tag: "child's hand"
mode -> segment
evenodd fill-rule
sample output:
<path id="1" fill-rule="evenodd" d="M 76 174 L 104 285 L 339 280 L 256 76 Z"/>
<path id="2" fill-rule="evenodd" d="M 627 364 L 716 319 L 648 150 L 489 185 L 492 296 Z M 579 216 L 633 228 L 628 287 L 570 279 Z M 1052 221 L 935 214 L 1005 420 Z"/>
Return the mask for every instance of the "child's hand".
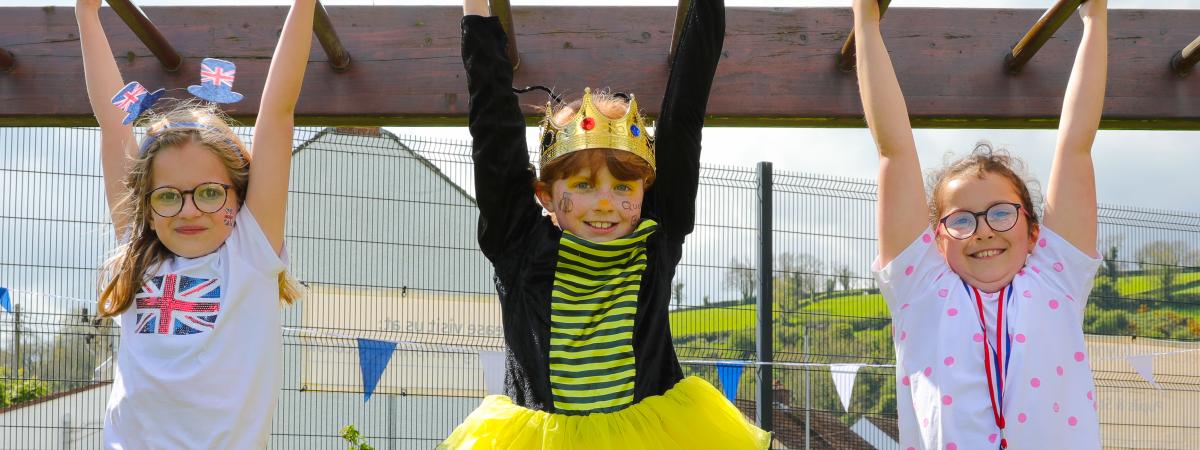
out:
<path id="1" fill-rule="evenodd" d="M 878 22 L 880 19 L 879 0 L 853 0 L 852 5 L 852 9 L 856 17 L 871 22 Z"/>
<path id="2" fill-rule="evenodd" d="M 76 12 L 98 12 L 102 4 L 102 0 L 76 0 Z"/>
<path id="3" fill-rule="evenodd" d="M 490 16 L 489 0 L 464 0 L 463 5 L 464 15 L 476 15 L 485 17 Z"/>
<path id="4" fill-rule="evenodd" d="M 1079 8 L 1079 12 L 1080 16 L 1084 21 L 1086 23 L 1096 19 L 1103 20 L 1107 18 L 1107 0 L 1086 0 Z"/>

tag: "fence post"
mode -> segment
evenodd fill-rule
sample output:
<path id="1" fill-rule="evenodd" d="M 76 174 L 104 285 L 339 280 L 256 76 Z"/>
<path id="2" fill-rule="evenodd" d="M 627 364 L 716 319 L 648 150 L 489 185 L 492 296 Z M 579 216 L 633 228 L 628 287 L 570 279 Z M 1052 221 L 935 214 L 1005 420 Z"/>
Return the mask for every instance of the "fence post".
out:
<path id="1" fill-rule="evenodd" d="M 773 186 L 771 162 L 759 162 L 757 166 L 758 184 L 758 203 L 757 212 L 759 245 L 757 309 L 758 327 L 758 335 L 756 340 L 757 360 L 761 363 L 773 362 L 773 332 L 772 325 L 773 299 L 772 194 Z M 772 365 L 760 363 L 757 367 L 758 389 L 756 403 L 756 412 L 758 424 L 763 430 L 772 431 L 773 427 L 772 419 L 774 398 Z"/>
<path id="2" fill-rule="evenodd" d="M 386 448 L 389 450 L 396 450 L 396 442 L 399 437 L 397 433 L 396 426 L 398 419 L 397 414 L 396 395 L 389 393 L 387 396 L 387 441 Z"/>
<path id="3" fill-rule="evenodd" d="M 21 373 L 23 368 L 22 360 L 21 331 L 22 313 L 20 304 L 13 305 L 14 321 L 14 334 L 13 338 L 14 342 L 14 356 L 15 360 L 12 367 L 15 368 L 15 372 L 11 376 L 18 378 L 22 377 Z"/>
<path id="4" fill-rule="evenodd" d="M 61 428 L 62 432 L 61 437 L 61 444 L 60 448 L 64 450 L 69 450 L 74 448 L 74 446 L 71 439 L 72 423 L 71 413 L 63 413 Z"/>

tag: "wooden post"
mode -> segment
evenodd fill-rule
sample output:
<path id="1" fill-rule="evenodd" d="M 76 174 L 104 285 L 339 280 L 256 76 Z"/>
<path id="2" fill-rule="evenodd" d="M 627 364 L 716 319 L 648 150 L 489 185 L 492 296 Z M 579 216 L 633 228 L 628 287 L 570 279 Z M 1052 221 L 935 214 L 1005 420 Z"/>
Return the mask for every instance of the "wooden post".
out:
<path id="1" fill-rule="evenodd" d="M 351 61 L 351 57 L 344 47 L 335 30 L 326 10 L 319 0 L 315 4 L 314 28 L 314 32 L 326 54 L 329 60 L 330 66 L 337 72 L 343 72 L 349 69 Z"/>
<path id="2" fill-rule="evenodd" d="M 490 0 L 492 14 L 499 18 L 508 40 L 507 39 L 506 53 L 513 66 L 515 72 L 520 66 L 520 58 L 516 41 L 516 36 L 511 11 L 511 6 L 509 0 Z"/>
<path id="3" fill-rule="evenodd" d="M 132 4 L 130 0 L 109 0 L 108 4 L 116 14 L 120 17 L 142 42 L 156 57 L 168 72 L 176 72 L 182 64 L 182 58 L 139 7 Z"/>
<path id="4" fill-rule="evenodd" d="M 849 72 L 854 70 L 856 66 L 856 58 L 855 39 L 854 32 L 852 27 L 851 31 L 844 44 L 839 55 L 838 65 L 839 69 L 845 72 Z M 880 16 L 881 20 L 889 5 L 891 0 L 879 0 Z"/>
<path id="5" fill-rule="evenodd" d="M 15 66 L 15 58 L 12 53 L 0 47 L 0 71 L 8 72 L 12 70 Z"/>
<path id="6" fill-rule="evenodd" d="M 676 13 L 668 61 L 673 61 L 685 21 L 691 5 L 692 0 L 679 0 Z"/>
<path id="7" fill-rule="evenodd" d="M 1200 62 L 1200 37 L 1198 37 L 1184 48 L 1173 55 L 1170 65 L 1171 69 L 1181 76 L 1186 76 L 1197 63 Z"/>
<path id="8" fill-rule="evenodd" d="M 1006 56 L 1004 64 L 1008 72 L 1014 74 L 1019 73 L 1025 65 L 1079 7 L 1083 0 L 1058 0 L 1013 47 Z"/>

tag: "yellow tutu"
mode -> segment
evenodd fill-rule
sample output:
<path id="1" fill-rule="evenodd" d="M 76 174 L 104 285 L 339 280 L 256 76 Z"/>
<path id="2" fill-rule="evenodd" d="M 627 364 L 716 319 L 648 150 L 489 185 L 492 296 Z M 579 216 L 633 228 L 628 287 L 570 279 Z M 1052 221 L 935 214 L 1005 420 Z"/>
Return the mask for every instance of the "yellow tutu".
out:
<path id="1" fill-rule="evenodd" d="M 753 450 L 768 449 L 772 435 L 752 424 L 708 382 L 693 376 L 681 381 L 663 395 L 649 397 L 621 411 L 583 415 L 562 415 L 528 409 L 514 404 L 507 396 L 489 395 L 438 448 L 449 450 L 531 450 L 538 449 L 591 450 L 690 449 Z"/>

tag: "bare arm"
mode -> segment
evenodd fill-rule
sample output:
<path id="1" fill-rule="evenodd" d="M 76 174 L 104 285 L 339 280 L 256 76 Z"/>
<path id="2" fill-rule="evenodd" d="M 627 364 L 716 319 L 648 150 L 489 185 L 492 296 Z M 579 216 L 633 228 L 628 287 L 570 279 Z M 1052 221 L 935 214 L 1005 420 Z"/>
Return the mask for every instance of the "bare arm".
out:
<path id="1" fill-rule="evenodd" d="M 246 202 L 274 250 L 278 252 L 282 250 L 294 124 L 294 113 L 311 49 L 315 0 L 295 0 L 286 20 L 269 69 L 255 126 L 249 184 Z"/>
<path id="2" fill-rule="evenodd" d="M 1107 77 L 1107 0 L 1090 0 L 1081 6 L 1080 12 L 1084 23 L 1083 36 L 1066 90 L 1056 145 L 1055 155 L 1048 187 L 1044 223 L 1087 255 L 1096 257 L 1097 211 L 1095 180 L 1091 151 L 1102 113 Z"/>
<path id="3" fill-rule="evenodd" d="M 124 180 L 128 173 L 130 160 L 136 156 L 136 144 L 131 126 L 122 124 L 125 113 L 112 105 L 111 99 L 125 84 L 117 66 L 99 18 L 100 0 L 78 0 L 75 11 L 79 28 L 85 79 L 89 101 L 101 130 L 101 163 L 105 190 L 112 221 L 118 235 L 128 223 L 128 219 L 116 213 L 113 209 L 125 194 Z"/>
<path id="4" fill-rule="evenodd" d="M 476 15 L 486 17 L 490 16 L 490 9 L 488 0 L 464 0 L 463 7 L 464 16 L 471 15 Z"/>
<path id="5" fill-rule="evenodd" d="M 921 172 L 912 131 L 905 102 L 880 31 L 878 0 L 855 0 L 854 4 L 857 62 L 860 92 L 866 120 L 880 153 L 878 217 L 878 232 L 881 264 L 887 265 L 928 226 L 926 200 Z"/>

